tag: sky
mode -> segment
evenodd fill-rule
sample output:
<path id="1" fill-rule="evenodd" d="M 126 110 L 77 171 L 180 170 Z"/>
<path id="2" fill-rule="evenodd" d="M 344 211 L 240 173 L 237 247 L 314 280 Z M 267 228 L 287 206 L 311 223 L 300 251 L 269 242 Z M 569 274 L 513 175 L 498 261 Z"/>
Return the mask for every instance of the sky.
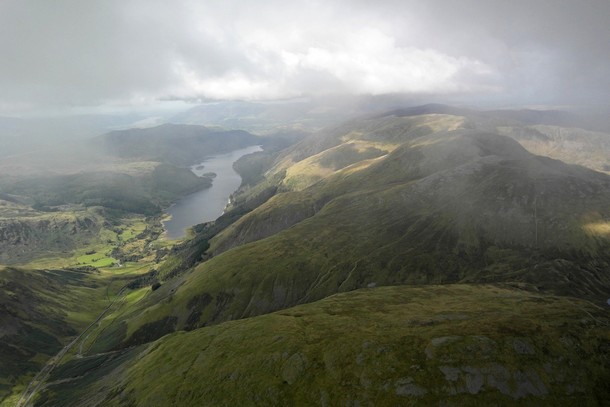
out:
<path id="1" fill-rule="evenodd" d="M 169 100 L 273 100 L 312 96 L 401 94 L 465 100 L 469 103 L 519 105 L 610 105 L 610 0 L 350 0 L 303 1 L 247 0 L 116 0 L 94 1 L 70 0 L 1 0 L 0 5 L 0 116 L 47 109 L 106 108 L 114 106 L 150 106 Z"/>

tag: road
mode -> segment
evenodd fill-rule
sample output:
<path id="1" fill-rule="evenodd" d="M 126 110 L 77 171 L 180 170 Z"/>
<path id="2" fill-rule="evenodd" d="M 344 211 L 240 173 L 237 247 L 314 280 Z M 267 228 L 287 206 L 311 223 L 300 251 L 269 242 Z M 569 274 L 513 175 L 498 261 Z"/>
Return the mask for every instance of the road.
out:
<path id="1" fill-rule="evenodd" d="M 118 300 L 122 299 L 123 296 L 127 287 L 123 286 L 115 298 L 98 316 L 93 322 L 89 325 L 76 337 L 59 351 L 56 355 L 49 359 L 43 368 L 35 375 L 26 388 L 16 405 L 16 407 L 27 407 L 31 405 L 30 403 L 34 397 L 44 384 L 53 370 L 61 361 L 66 354 L 72 350 L 72 349 L 87 332 L 103 318 Z"/>

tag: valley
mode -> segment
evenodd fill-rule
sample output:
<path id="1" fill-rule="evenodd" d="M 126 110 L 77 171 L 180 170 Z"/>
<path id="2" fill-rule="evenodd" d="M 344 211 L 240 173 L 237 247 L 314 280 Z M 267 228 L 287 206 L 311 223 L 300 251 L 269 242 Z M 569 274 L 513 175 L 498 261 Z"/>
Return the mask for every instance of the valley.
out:
<path id="1" fill-rule="evenodd" d="M 191 170 L 200 177 L 208 175 L 213 177 L 213 185 L 201 191 L 185 196 L 168 208 L 166 212 L 169 216 L 168 220 L 163 221 L 164 228 L 168 237 L 172 239 L 182 238 L 187 228 L 199 223 L 213 221 L 221 215 L 230 201 L 232 194 L 239 188 L 242 178 L 233 168 L 233 163 L 243 156 L 261 151 L 260 146 L 253 146 L 237 150 L 221 155 L 208 158 L 199 164 L 191 166 Z"/>
<path id="2" fill-rule="evenodd" d="M 117 159 L 110 154 L 97 154 L 85 165 L 79 165 L 87 146 L 78 146 L 75 150 L 58 152 L 58 156 L 46 158 L 44 168 L 28 167 L 28 171 L 21 171 L 29 158 L 10 157 L 3 161 L 4 169 L 0 178 L 0 257 L 2 285 L 0 305 L 3 319 L 0 399 L 2 406 L 31 405 L 31 401 L 45 385 L 47 377 L 57 365 L 85 352 L 105 325 L 144 295 L 155 282 L 156 268 L 169 253 L 174 243 L 158 239 L 165 231 L 162 224 L 162 209 L 181 196 L 210 187 L 213 177 L 206 174 L 195 175 L 189 170 L 152 157 L 140 155 Z M 205 147 L 211 154 L 225 151 L 222 147 Z M 190 134 L 191 142 L 197 142 L 199 135 Z M 43 369 L 33 378 L 38 369 Z"/>
<path id="3" fill-rule="evenodd" d="M 607 305 L 610 289 L 610 177 L 605 168 L 610 152 L 605 133 L 563 126 L 550 115 L 528 111 L 503 112 L 462 110 L 442 105 L 425 106 L 370 114 L 335 123 L 287 145 L 286 139 L 191 125 L 170 125 L 108 133 L 90 141 L 101 154 L 83 171 L 73 172 L 74 162 L 59 161 L 50 172 L 8 170 L 23 160 L 5 160 L 0 185 L 0 270 L 3 317 L 0 406 L 244 405 L 386 405 L 418 404 L 598 405 L 609 398 L 610 318 Z M 197 176 L 190 169 L 203 159 L 237 150 L 249 153 L 231 165 L 240 177 L 227 207 L 210 218 L 201 218 L 181 240 L 167 240 L 163 227 L 163 210 L 196 190 L 206 192 L 222 174 L 212 175 L 204 160 Z"/>
<path id="4" fill-rule="evenodd" d="M 1 0 L 0 5 L 0 399 L 0 407 L 364 407 L 427 406 L 610 407 L 610 1 L 493 0 L 309 1 L 43 1 Z"/>

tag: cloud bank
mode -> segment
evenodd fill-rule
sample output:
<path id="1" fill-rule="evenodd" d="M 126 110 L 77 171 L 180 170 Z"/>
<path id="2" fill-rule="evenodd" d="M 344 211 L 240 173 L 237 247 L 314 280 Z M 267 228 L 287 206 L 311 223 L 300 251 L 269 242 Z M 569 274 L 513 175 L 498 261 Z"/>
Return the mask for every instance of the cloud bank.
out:
<path id="1" fill-rule="evenodd" d="M 375 2 L 352 0 L 293 2 L 269 0 L 255 1 L 213 1 L 109 0 L 104 2 L 4 0 L 0 5 L 0 109 L 46 106 L 94 106 L 112 104 L 144 104 L 167 98 L 250 99 L 273 99 L 332 94 L 378 94 L 394 93 L 442 95 L 460 95 L 469 100 L 504 100 L 508 103 L 570 104 L 605 103 L 610 102 L 610 26 L 606 21 L 610 8 L 608 0 L 569 1 L 565 0 L 476 0 L 386 1 Z"/>

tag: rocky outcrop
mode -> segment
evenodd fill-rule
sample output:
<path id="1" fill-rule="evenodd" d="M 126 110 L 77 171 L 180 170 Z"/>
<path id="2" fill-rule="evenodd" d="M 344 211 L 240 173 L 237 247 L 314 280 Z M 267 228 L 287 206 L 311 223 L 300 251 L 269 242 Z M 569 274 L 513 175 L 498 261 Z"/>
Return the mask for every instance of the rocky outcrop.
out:
<path id="1" fill-rule="evenodd" d="M 23 262 L 49 252 L 54 252 L 70 250 L 82 243 L 96 237 L 100 229 L 97 219 L 89 214 L 68 214 L 62 213 L 38 216 L 6 219 L 0 219 L 0 262 L 7 264 Z"/>

